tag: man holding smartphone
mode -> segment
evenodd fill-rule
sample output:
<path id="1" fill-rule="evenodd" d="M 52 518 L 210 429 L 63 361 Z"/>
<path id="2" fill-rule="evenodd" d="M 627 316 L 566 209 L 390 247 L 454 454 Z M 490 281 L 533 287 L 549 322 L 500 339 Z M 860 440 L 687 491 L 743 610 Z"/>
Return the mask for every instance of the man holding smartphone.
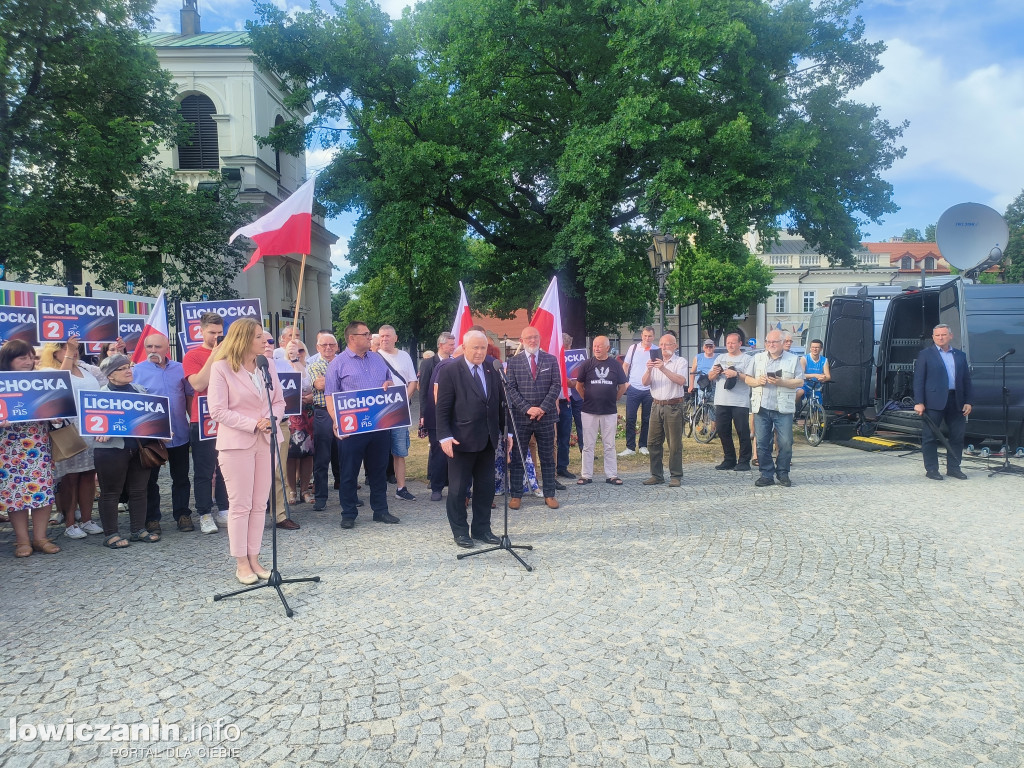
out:
<path id="1" fill-rule="evenodd" d="M 751 410 L 754 420 L 758 465 L 760 476 L 755 482 L 755 486 L 761 487 L 774 485 L 776 481 L 785 488 L 792 485 L 789 475 L 791 467 L 796 390 L 803 386 L 804 378 L 800 357 L 784 350 L 782 331 L 772 329 L 765 337 L 766 350 L 754 355 L 751 373 L 743 375 L 743 380 L 751 389 Z M 776 436 L 779 447 L 777 464 L 773 461 L 772 450 Z"/>
<path id="2" fill-rule="evenodd" d="M 687 360 L 674 355 L 678 345 L 674 335 L 666 334 L 661 337 L 658 349 L 652 349 L 642 379 L 642 385 L 650 387 L 652 405 L 648 439 L 651 477 L 644 481 L 644 485 L 664 484 L 663 443 L 667 441 L 669 452 L 670 487 L 680 487 L 682 477 L 682 418 L 683 402 L 688 382 Z"/>

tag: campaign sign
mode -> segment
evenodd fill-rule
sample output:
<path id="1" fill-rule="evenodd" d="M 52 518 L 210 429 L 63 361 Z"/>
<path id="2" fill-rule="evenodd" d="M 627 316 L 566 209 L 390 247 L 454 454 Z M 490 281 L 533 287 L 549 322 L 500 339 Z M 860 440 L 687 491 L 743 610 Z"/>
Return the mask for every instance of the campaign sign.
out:
<path id="1" fill-rule="evenodd" d="M 6 341 L 11 340 L 22 340 L 34 346 L 39 343 L 37 336 L 37 312 L 35 308 L 8 306 L 0 306 L 0 340 Z"/>
<path id="2" fill-rule="evenodd" d="M 0 421 L 21 422 L 69 418 L 76 417 L 75 399 L 68 371 L 47 370 L 43 371 L 11 372 L 0 372 Z"/>
<path id="3" fill-rule="evenodd" d="M 38 338 L 40 342 L 65 342 L 74 335 L 87 342 L 115 342 L 118 337 L 118 301 L 111 299 L 58 295 L 37 295 L 38 316 L 37 320 Z"/>
<path id="4" fill-rule="evenodd" d="M 164 396 L 116 391 L 80 390 L 78 394 L 79 416 L 79 432 L 84 436 L 134 437 L 159 439 L 171 437 L 171 430 L 168 398 Z"/>
<path id="5" fill-rule="evenodd" d="M 119 335 L 124 341 L 127 355 L 131 356 L 135 350 L 137 345 L 141 343 L 141 335 L 146 324 L 148 318 L 122 316 L 119 320 L 118 326 L 119 330 Z"/>
<path id="6" fill-rule="evenodd" d="M 251 318 L 262 324 L 262 307 L 260 299 L 239 299 L 235 300 L 200 301 L 196 302 L 181 302 L 182 326 L 191 346 L 202 342 L 202 334 L 200 324 L 200 317 L 207 312 L 215 312 L 223 317 L 223 330 L 225 334 L 233 321 L 240 318 Z"/>
<path id="7" fill-rule="evenodd" d="M 218 423 L 213 420 L 210 416 L 207 395 L 196 396 L 198 399 L 197 404 L 199 416 L 199 440 L 205 440 L 215 439 L 217 436 Z"/>
<path id="8" fill-rule="evenodd" d="M 281 383 L 285 402 L 284 416 L 296 416 L 301 415 L 302 409 L 302 396 L 301 373 L 297 372 L 279 372 L 278 377 Z"/>
<path id="9" fill-rule="evenodd" d="M 588 357 L 587 349 L 572 349 L 563 351 L 565 363 L 567 379 L 576 379 L 578 369 Z"/>
<path id="10" fill-rule="evenodd" d="M 183 354 L 194 348 L 201 346 L 201 342 L 194 342 L 189 339 L 186 333 L 180 332 L 176 335 L 178 335 L 179 342 L 183 352 Z"/>
<path id="11" fill-rule="evenodd" d="M 103 345 L 99 343 L 91 342 L 84 342 L 84 348 L 85 354 L 95 356 L 101 354 Z"/>
<path id="12" fill-rule="evenodd" d="M 335 411 L 336 426 L 340 435 L 366 433 L 411 425 L 411 421 L 406 386 L 391 386 L 386 390 L 382 388 L 351 391 L 332 395 Z"/>

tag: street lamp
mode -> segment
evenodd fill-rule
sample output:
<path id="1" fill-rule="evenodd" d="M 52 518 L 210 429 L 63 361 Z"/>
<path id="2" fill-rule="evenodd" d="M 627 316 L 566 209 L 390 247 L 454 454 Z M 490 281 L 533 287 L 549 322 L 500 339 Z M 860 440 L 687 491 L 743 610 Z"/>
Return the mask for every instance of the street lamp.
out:
<path id="1" fill-rule="evenodd" d="M 656 273 L 659 285 L 660 327 L 660 333 L 658 338 L 665 333 L 666 280 L 674 262 L 678 245 L 678 241 L 670 234 L 664 235 L 654 234 L 652 246 L 648 247 L 647 254 L 651 267 Z"/>

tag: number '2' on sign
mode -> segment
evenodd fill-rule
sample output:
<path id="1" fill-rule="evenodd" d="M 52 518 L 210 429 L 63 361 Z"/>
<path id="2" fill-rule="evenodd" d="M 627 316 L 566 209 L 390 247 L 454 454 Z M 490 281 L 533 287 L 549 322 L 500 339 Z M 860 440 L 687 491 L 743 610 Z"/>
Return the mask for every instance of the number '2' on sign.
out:
<path id="1" fill-rule="evenodd" d="M 43 338 L 49 340 L 59 340 L 63 338 L 64 334 L 64 326 L 61 321 L 53 320 L 48 320 L 43 323 Z"/>
<path id="2" fill-rule="evenodd" d="M 106 417 L 102 415 L 98 415 L 94 414 L 89 416 L 86 420 L 86 431 L 95 434 L 103 434 L 107 432 L 108 428 L 108 421 Z"/>

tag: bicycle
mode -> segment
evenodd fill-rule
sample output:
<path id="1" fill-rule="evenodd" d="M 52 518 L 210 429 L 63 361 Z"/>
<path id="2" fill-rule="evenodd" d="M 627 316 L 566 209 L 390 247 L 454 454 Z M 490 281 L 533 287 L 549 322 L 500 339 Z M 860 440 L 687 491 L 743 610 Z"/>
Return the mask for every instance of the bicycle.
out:
<path id="1" fill-rule="evenodd" d="M 706 386 L 701 386 L 699 395 L 696 399 L 697 403 L 694 408 L 691 423 L 693 436 L 696 441 L 703 444 L 707 444 L 714 440 L 717 435 L 715 420 L 714 399 L 713 401 L 714 385 L 710 383 Z"/>
<path id="2" fill-rule="evenodd" d="M 804 432 L 806 441 L 812 446 L 819 446 L 823 439 L 828 425 L 828 418 L 822 404 L 821 395 L 822 383 L 816 379 L 807 379 L 807 383 L 811 386 L 811 393 L 804 397 L 804 402 L 801 408 L 801 415 L 804 420 Z"/>

